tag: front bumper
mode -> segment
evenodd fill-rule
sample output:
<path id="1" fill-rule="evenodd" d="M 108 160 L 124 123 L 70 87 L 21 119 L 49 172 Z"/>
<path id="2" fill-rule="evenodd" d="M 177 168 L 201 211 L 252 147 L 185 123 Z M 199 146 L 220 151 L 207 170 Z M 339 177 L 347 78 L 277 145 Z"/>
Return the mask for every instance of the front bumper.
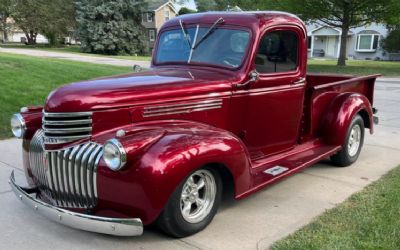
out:
<path id="1" fill-rule="evenodd" d="M 73 212 L 68 210 L 59 208 L 44 202 L 36 198 L 32 194 L 36 194 L 37 190 L 23 188 L 15 183 L 14 170 L 10 177 L 9 183 L 16 196 L 24 203 L 38 213 L 51 220 L 73 228 L 99 233 L 120 236 L 137 236 L 143 234 L 143 226 L 141 220 L 137 218 L 112 218 L 96 216 Z"/>

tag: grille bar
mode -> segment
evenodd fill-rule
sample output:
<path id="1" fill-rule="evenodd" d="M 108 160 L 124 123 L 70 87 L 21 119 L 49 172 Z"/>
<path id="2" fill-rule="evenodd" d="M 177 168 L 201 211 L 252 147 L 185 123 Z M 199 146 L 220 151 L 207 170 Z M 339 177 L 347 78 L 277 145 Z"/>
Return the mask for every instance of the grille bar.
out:
<path id="1" fill-rule="evenodd" d="M 72 141 L 91 137 L 92 129 L 92 112 L 81 112 L 59 113 L 51 113 L 43 112 L 42 123 L 42 127 L 44 131 L 45 139 L 46 144 L 58 144 Z"/>
<path id="2" fill-rule="evenodd" d="M 44 197 L 55 205 L 63 207 L 80 208 L 93 208 L 97 203 L 97 167 L 103 153 L 103 146 L 93 142 L 81 144 L 76 146 L 55 151 L 46 151 L 44 148 L 44 143 L 43 139 L 45 135 L 43 130 L 38 130 L 35 134 L 31 141 L 29 155 L 30 165 L 32 169 L 32 173 L 39 189 Z"/>

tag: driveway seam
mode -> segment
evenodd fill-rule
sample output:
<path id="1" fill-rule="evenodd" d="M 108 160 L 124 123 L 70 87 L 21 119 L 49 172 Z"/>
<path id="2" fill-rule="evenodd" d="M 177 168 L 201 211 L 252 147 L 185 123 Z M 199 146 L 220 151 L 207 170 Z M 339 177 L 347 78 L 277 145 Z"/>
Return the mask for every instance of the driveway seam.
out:
<path id="1" fill-rule="evenodd" d="M 363 185 L 359 185 L 355 184 L 345 181 L 340 180 L 325 176 L 322 176 L 320 175 L 307 172 L 300 172 L 301 174 L 305 174 L 311 176 L 323 179 L 325 179 L 337 182 L 351 186 L 359 188 L 363 188 L 364 187 Z"/>
<path id="2" fill-rule="evenodd" d="M 0 160 L 0 164 L 1 163 L 7 166 L 19 171 L 24 172 L 24 171 L 18 168 L 7 163 Z"/>
<path id="3" fill-rule="evenodd" d="M 0 195 L 12 192 L 12 190 L 6 190 L 8 191 L 4 191 L 0 192 Z"/>
<path id="4" fill-rule="evenodd" d="M 202 248 L 196 245 L 194 244 L 196 243 L 191 243 L 186 241 L 182 239 L 179 239 L 179 241 L 185 244 L 190 246 L 191 247 L 201 250 L 202 250 Z"/>
<path id="5" fill-rule="evenodd" d="M 383 148 L 392 150 L 396 151 L 400 151 L 400 149 L 398 148 L 387 146 L 383 145 L 371 144 L 366 143 L 365 145 L 370 146 Z"/>

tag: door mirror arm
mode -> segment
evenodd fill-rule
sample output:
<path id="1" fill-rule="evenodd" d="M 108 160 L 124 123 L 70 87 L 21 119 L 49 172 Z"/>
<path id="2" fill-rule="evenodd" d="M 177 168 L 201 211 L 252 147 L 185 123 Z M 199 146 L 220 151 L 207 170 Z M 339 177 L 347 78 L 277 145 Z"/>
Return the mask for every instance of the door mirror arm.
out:
<path id="1" fill-rule="evenodd" d="M 259 73 L 255 70 L 254 70 L 249 73 L 249 79 L 245 82 L 240 84 L 236 84 L 235 87 L 238 88 L 246 87 L 247 86 L 254 82 L 256 82 L 259 78 Z"/>

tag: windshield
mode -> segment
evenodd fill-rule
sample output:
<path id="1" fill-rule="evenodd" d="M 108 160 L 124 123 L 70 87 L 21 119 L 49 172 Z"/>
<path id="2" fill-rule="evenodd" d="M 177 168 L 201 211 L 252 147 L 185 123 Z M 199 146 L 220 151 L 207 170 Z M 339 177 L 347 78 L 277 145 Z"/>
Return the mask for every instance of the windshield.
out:
<path id="1" fill-rule="evenodd" d="M 184 29 L 187 34 L 187 39 L 181 29 L 164 31 L 160 37 L 156 57 L 156 63 L 196 63 L 217 65 L 229 68 L 237 68 L 241 65 L 246 49 L 248 45 L 250 36 L 248 31 L 235 29 L 217 28 L 202 41 L 198 43 L 200 39 L 204 36 L 209 29 L 209 27 L 203 27 L 199 28 L 196 41 L 194 41 L 196 36 L 196 27 Z M 192 52 L 191 58 L 190 59 L 191 45 L 196 44 L 198 45 Z"/>

